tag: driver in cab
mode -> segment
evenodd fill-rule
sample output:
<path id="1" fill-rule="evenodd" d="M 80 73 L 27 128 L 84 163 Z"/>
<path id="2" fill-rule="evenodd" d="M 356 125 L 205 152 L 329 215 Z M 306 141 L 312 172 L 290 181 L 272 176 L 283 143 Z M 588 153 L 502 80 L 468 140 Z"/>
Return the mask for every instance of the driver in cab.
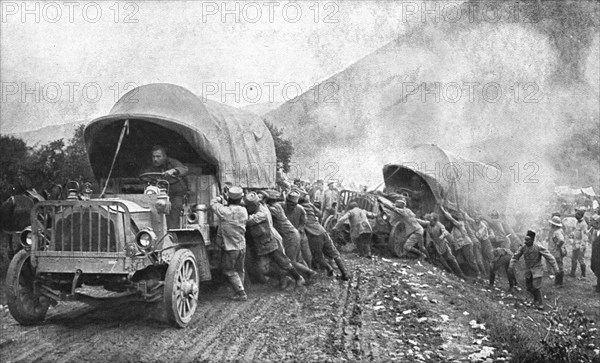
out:
<path id="1" fill-rule="evenodd" d="M 165 147 L 160 145 L 155 145 L 152 149 L 152 167 L 148 168 L 145 172 L 152 172 L 163 173 L 168 180 L 183 178 L 188 175 L 188 168 L 176 159 L 167 156 L 167 152 Z M 179 218 L 183 210 L 184 199 L 187 193 L 187 184 L 184 179 L 170 183 L 169 190 L 169 196 L 171 204 L 171 208 L 170 213 L 167 217 L 167 228 L 174 229 L 180 228 L 180 223 Z"/>

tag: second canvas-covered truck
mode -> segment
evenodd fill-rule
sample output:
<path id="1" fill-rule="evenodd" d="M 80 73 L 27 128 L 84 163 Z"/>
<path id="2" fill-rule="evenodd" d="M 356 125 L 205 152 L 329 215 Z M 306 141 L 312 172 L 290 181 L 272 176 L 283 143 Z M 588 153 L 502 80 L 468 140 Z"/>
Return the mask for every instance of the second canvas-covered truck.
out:
<path id="1" fill-rule="evenodd" d="M 209 201 L 221 194 L 225 185 L 238 185 L 248 190 L 274 187 L 275 150 L 271 134 L 258 116 L 208 100 L 203 100 L 184 88 L 170 84 L 149 84 L 130 91 L 117 102 L 108 115 L 92 121 L 85 129 L 85 139 L 92 170 L 102 189 L 90 199 L 73 197 L 66 200 L 41 202 L 32 209 L 32 226 L 21 233 L 21 242 L 25 248 L 12 259 L 7 275 L 7 302 L 12 316 L 21 324 L 36 324 L 43 320 L 50 305 L 59 301 L 72 300 L 94 303 L 102 299 L 126 299 L 151 302 L 163 302 L 169 324 L 185 328 L 196 311 L 200 282 L 209 280 L 220 259 L 220 248 L 215 245 L 218 224 L 210 211 Z M 184 180 L 159 173 L 144 173 L 151 162 L 153 145 L 167 146 L 168 155 L 187 166 L 189 173 Z M 170 213 L 169 189 L 176 183 L 186 183 L 188 191 L 177 228 L 167 228 L 166 216 Z M 105 295 L 89 294 L 93 291 L 106 291 Z"/>

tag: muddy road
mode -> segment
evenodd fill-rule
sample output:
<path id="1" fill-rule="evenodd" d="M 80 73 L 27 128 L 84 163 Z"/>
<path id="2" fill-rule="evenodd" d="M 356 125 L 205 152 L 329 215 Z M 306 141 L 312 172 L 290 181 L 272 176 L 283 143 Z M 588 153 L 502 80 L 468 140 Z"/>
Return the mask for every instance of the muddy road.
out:
<path id="1" fill-rule="evenodd" d="M 475 316 L 487 313 L 506 316 L 510 324 L 524 324 L 534 332 L 543 334 L 546 315 L 514 301 L 526 301 L 529 297 L 523 290 L 513 296 L 501 290 L 506 281 L 501 279 L 497 288 L 490 289 L 483 281 L 462 281 L 426 263 L 381 257 L 370 260 L 358 258 L 354 252 L 343 254 L 352 273 L 352 280 L 345 282 L 320 274 L 309 287 L 282 292 L 269 285 L 253 285 L 248 288 L 249 301 L 245 302 L 230 301 L 228 288 L 204 289 L 195 317 L 186 329 L 176 329 L 166 324 L 162 306 L 141 303 L 94 307 L 78 303 L 62 303 L 50 309 L 44 323 L 34 327 L 19 326 L 9 314 L 4 296 L 0 295 L 0 361 L 5 362 L 51 361 L 57 362 L 106 361 L 189 361 L 208 362 L 241 361 L 275 362 L 286 361 L 336 362 L 357 361 L 404 361 L 427 362 L 482 361 L 496 362 L 510 359 L 510 354 L 500 342 L 492 340 L 489 329 L 474 323 Z M 575 301 L 564 301 L 568 304 L 586 301 L 590 312 L 600 311 L 600 300 L 591 292 L 591 281 L 576 281 L 581 285 L 559 291 L 547 289 L 548 300 L 564 299 L 573 294 Z"/>
<path id="2" fill-rule="evenodd" d="M 34 327 L 19 326 L 11 317 L 4 302 L 0 316 L 0 355 L 3 361 L 17 362 L 22 361 L 220 361 L 380 361 L 399 360 L 408 356 L 418 360 L 437 361 L 453 358 L 452 353 L 444 350 L 443 322 L 432 317 L 428 306 L 437 303 L 423 300 L 409 277 L 419 278 L 404 261 L 358 259 L 354 253 L 344 255 L 353 271 L 352 281 L 344 282 L 320 274 L 309 287 L 288 291 L 279 291 L 268 285 L 256 285 L 249 288 L 249 300 L 245 302 L 228 301 L 227 297 L 230 293 L 225 286 L 215 290 L 205 289 L 194 319 L 186 329 L 174 329 L 166 324 L 162 306 L 139 303 L 116 306 L 92 307 L 77 303 L 62 303 L 50 308 L 46 321 L 41 325 Z"/>

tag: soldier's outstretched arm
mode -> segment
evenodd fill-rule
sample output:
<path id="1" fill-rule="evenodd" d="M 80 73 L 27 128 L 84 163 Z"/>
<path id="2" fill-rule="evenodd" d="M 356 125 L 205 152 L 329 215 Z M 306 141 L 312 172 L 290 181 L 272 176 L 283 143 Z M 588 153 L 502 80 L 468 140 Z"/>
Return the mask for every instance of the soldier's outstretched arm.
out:
<path id="1" fill-rule="evenodd" d="M 269 219 L 268 218 L 266 212 L 260 210 L 255 213 L 249 216 L 248 220 L 246 224 L 249 226 L 255 225 L 265 221 Z"/>
<path id="2" fill-rule="evenodd" d="M 509 269 L 513 269 L 514 268 L 514 264 L 520 259 L 524 252 L 524 246 L 521 246 L 517 252 L 512 257 L 509 263 Z"/>
<path id="3" fill-rule="evenodd" d="M 559 271 L 558 266 L 556 260 L 552 254 L 545 247 L 541 246 L 539 246 L 539 251 L 540 253 L 552 267 L 553 268 L 555 272 Z"/>

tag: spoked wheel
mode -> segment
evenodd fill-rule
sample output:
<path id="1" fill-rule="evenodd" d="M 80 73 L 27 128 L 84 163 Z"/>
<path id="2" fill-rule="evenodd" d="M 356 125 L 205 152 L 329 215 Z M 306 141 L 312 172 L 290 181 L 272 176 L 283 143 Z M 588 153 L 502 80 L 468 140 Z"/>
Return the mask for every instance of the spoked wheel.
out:
<path id="1" fill-rule="evenodd" d="M 166 273 L 165 284 L 164 298 L 168 322 L 177 327 L 183 328 L 190 322 L 196 310 L 199 291 L 199 279 L 195 256 L 190 250 L 184 248 L 177 251 L 172 258 Z"/>
<path id="2" fill-rule="evenodd" d="M 336 225 L 337 221 L 337 219 L 335 215 L 331 215 L 324 221 L 323 226 L 326 231 L 331 234 L 334 226 Z"/>
<path id="3" fill-rule="evenodd" d="M 7 273 L 6 281 L 7 293 L 7 302 L 9 310 L 14 319 L 23 325 L 32 325 L 43 321 L 49 307 L 49 302 L 48 298 L 35 293 L 34 285 L 35 281 L 35 271 L 31 263 L 30 257 L 28 252 L 24 250 L 20 250 L 11 261 Z"/>

